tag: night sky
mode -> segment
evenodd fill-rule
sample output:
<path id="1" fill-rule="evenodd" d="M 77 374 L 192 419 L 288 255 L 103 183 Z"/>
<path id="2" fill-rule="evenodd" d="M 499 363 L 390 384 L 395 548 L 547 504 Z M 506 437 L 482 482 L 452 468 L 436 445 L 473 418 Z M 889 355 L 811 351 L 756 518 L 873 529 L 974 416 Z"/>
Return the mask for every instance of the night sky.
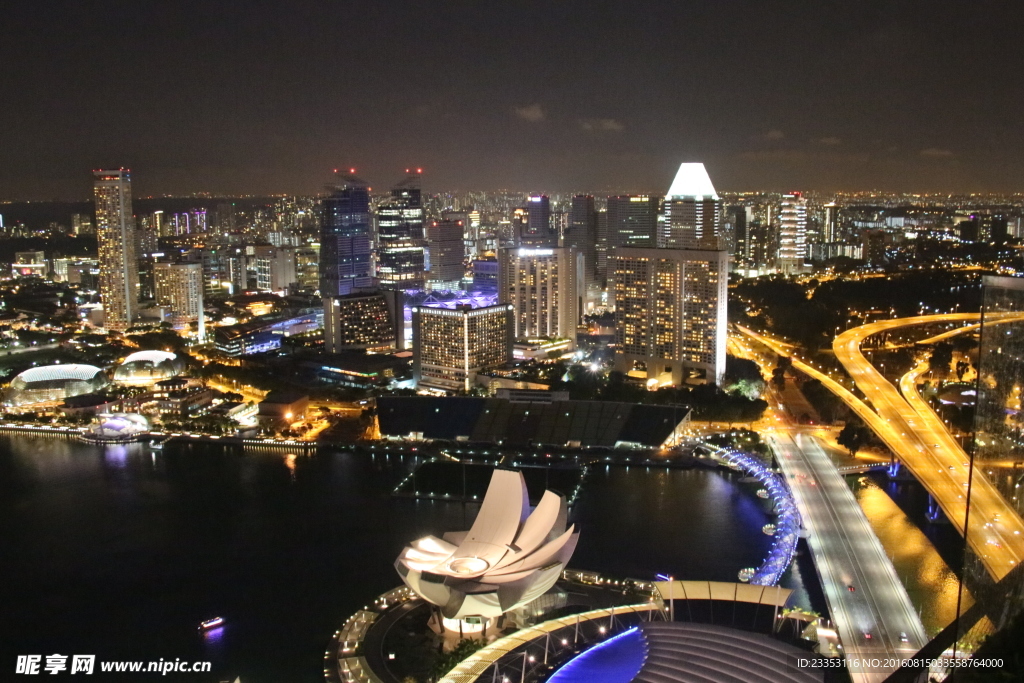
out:
<path id="1" fill-rule="evenodd" d="M 303 2 L 53 2 L 5 2 L 0 22 L 0 199 L 88 198 L 91 168 L 127 166 L 134 170 L 135 194 L 238 193 L 316 193 L 335 167 L 354 166 L 375 186 L 390 186 L 410 164 L 424 167 L 424 189 L 665 191 L 679 161 L 705 161 L 719 190 L 804 190 L 1024 191 L 1024 93 L 1024 9 L 1016 2 L 862 2 L 731 0 L 651 2 Z"/>

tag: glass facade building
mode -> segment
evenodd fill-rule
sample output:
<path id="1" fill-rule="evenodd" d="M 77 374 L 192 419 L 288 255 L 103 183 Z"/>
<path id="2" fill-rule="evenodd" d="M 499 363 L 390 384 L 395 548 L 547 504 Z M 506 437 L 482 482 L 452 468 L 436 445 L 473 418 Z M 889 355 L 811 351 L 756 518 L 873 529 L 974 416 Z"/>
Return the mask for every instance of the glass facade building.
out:
<path id="1" fill-rule="evenodd" d="M 369 189 L 366 183 L 353 175 L 338 175 L 343 182 L 330 196 L 324 199 L 320 239 L 320 260 L 319 271 L 321 296 L 325 298 L 345 295 L 374 284 L 372 256 Z"/>
<path id="2" fill-rule="evenodd" d="M 399 289 L 422 289 L 425 285 L 426 272 L 425 253 L 425 215 L 419 183 L 419 173 L 412 173 L 392 191 L 390 200 L 378 207 L 376 214 L 377 232 L 377 273 L 382 286 Z"/>

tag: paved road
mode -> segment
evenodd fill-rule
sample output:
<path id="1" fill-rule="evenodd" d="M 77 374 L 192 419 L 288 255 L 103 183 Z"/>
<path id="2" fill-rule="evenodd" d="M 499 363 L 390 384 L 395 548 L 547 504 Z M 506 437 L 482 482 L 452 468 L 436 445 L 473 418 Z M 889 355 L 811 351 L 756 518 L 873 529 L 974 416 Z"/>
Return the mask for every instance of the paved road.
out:
<path id="1" fill-rule="evenodd" d="M 819 381 L 848 405 L 882 440 L 935 499 L 960 533 L 964 533 L 967 482 L 964 451 L 941 426 L 930 425 L 866 359 L 859 347 L 867 336 L 903 326 L 976 320 L 979 314 L 943 314 L 909 318 L 885 320 L 851 329 L 837 337 L 834 344 L 836 355 L 874 408 L 861 400 L 830 374 L 795 356 L 791 356 L 794 367 Z M 1000 579 L 1024 558 L 1024 522 L 980 472 L 974 471 L 969 543 L 994 578 Z M 773 339 L 739 326 L 742 332 L 778 353 L 789 355 L 793 352 Z"/>
<path id="2" fill-rule="evenodd" d="M 918 397 L 916 407 L 912 403 L 917 391 L 908 391 L 906 399 L 864 356 L 860 346 L 868 336 L 904 327 L 939 322 L 977 321 L 979 314 L 944 314 L 884 320 L 854 328 L 839 335 L 833 345 L 836 356 L 876 410 L 880 420 L 871 426 L 940 505 L 947 516 L 962 535 L 964 531 L 968 478 L 967 455 L 938 418 Z M 980 469 L 975 469 L 971 483 L 971 511 L 969 522 L 968 542 L 993 578 L 1000 579 L 1024 559 L 1024 522 L 1013 507 L 1009 505 Z"/>
<path id="3" fill-rule="evenodd" d="M 896 667 L 886 671 L 853 665 L 864 658 L 909 658 L 928 641 L 923 625 L 904 587 L 849 486 L 819 441 L 808 430 L 790 423 L 774 395 L 770 395 L 773 404 L 774 426 L 764 433 L 776 453 L 782 470 L 792 490 L 809 534 L 808 541 L 833 619 L 844 647 L 852 679 L 858 683 L 881 681 Z M 740 345 L 763 365 L 767 360 Z"/>
<path id="4" fill-rule="evenodd" d="M 855 665 L 856 661 L 866 658 L 910 658 L 928 639 L 918 614 L 850 488 L 816 438 L 784 427 L 770 434 L 767 439 L 775 451 L 782 469 L 792 489 L 809 535 L 808 541 L 836 627 L 842 641 L 852 681 L 866 683 L 884 680 L 895 668 L 884 671 Z M 902 642 L 901 634 L 905 634 L 908 642 Z"/>

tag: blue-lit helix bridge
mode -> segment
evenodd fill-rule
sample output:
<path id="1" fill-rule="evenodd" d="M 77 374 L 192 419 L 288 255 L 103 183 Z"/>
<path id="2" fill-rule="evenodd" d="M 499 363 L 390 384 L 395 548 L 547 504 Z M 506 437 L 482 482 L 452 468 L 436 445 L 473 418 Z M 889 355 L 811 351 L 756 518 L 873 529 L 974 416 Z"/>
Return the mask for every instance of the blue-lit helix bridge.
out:
<path id="1" fill-rule="evenodd" d="M 737 450 L 710 448 L 715 456 L 728 466 L 756 479 L 767 493 L 773 504 L 777 516 L 770 553 L 760 566 L 752 571 L 746 570 L 740 573 L 752 584 L 766 586 L 776 585 L 789 566 L 795 554 L 802 524 L 800 515 L 791 491 L 781 476 L 776 473 L 756 455 Z"/>

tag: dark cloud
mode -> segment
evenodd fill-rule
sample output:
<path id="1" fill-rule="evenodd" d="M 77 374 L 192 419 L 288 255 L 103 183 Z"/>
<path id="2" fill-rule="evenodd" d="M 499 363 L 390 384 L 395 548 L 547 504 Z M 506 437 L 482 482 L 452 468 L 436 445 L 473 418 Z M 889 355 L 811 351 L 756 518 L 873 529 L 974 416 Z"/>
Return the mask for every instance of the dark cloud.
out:
<path id="1" fill-rule="evenodd" d="M 546 112 L 540 104 L 525 105 L 527 106 L 514 107 L 513 110 L 516 116 L 523 120 L 534 123 L 543 121 L 546 117 Z"/>
<path id="2" fill-rule="evenodd" d="M 393 182 L 409 164 L 424 166 L 426 189 L 665 189 L 680 161 L 705 161 L 719 189 L 783 185 L 810 189 L 1019 190 L 1016 179 L 1024 176 L 1024 139 L 1013 125 L 1024 105 L 1022 90 L 1008 86 L 1005 74 L 1024 72 L 1024 51 L 1006 49 L 1020 40 L 1023 16 L 1015 3 L 895 0 L 830 3 L 802 0 L 779 5 L 748 0 L 700 4 L 645 0 L 603 3 L 514 1 L 504 3 L 342 2 L 253 0 L 243 10 L 228 2 L 141 3 L 131 0 L 80 0 L 60 7 L 32 0 L 10 0 L 0 22 L 0 151 L 0 198 L 88 197 L 92 167 L 127 165 L 141 194 L 318 192 L 334 167 L 353 165 L 377 186 Z M 832 170 L 826 152 L 846 151 L 855 157 L 862 148 L 873 152 L 868 160 Z"/>
<path id="3" fill-rule="evenodd" d="M 585 119 L 580 122 L 582 128 L 587 131 L 620 132 L 624 129 L 624 125 L 618 120 L 610 118 L 596 118 L 592 119 Z"/>

